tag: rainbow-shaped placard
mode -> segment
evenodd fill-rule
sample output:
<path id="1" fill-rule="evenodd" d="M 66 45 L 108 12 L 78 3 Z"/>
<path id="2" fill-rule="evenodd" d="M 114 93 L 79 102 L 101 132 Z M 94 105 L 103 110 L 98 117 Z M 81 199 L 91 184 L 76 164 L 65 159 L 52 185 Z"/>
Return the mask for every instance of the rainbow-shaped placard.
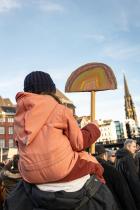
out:
<path id="1" fill-rule="evenodd" d="M 112 90 L 117 88 L 117 82 L 114 74 L 111 68 L 105 64 L 101 63 L 89 63 L 80 67 L 73 72 L 72 73 L 68 79 L 65 86 L 65 92 L 86 92 L 97 91 L 108 90 Z"/>

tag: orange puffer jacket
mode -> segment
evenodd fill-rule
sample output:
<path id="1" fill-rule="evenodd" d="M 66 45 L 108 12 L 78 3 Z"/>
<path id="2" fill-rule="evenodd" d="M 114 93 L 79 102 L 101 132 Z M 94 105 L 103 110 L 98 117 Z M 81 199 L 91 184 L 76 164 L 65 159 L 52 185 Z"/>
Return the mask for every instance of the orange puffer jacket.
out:
<path id="1" fill-rule="evenodd" d="M 18 144 L 19 153 L 20 157 L 19 164 L 19 168 L 22 176 L 25 181 L 32 183 L 38 183 L 38 184 L 50 182 L 61 181 L 70 181 L 88 174 L 92 174 L 95 173 L 102 180 L 103 169 L 96 159 L 83 150 L 88 147 L 94 142 L 95 142 L 100 135 L 100 131 L 98 127 L 94 124 L 90 124 L 86 126 L 82 129 L 79 128 L 77 123 L 71 112 L 68 108 L 63 105 L 59 104 L 52 96 L 46 95 L 40 95 L 31 93 L 21 92 L 16 95 L 17 104 L 14 129 L 15 131 L 15 138 Z"/>

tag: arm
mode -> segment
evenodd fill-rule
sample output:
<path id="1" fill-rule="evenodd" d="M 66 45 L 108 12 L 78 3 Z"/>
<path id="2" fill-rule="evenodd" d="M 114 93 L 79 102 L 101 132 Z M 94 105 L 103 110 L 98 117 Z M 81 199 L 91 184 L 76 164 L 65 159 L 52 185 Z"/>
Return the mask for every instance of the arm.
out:
<path id="1" fill-rule="evenodd" d="M 17 179 L 21 178 L 21 177 L 20 173 L 13 173 L 7 170 L 3 170 L 1 173 L 2 177 L 5 177 L 13 179 Z"/>
<path id="2" fill-rule="evenodd" d="M 90 123 L 81 129 L 84 141 L 83 144 L 84 149 L 91 146 L 91 144 L 93 144 L 100 136 L 100 131 L 97 125 L 98 124 L 92 123 Z"/>
<path id="3" fill-rule="evenodd" d="M 84 127 L 85 128 L 80 129 L 77 122 L 68 108 L 65 108 L 64 115 L 64 120 L 65 120 L 67 125 L 64 131 L 65 134 L 68 138 L 73 149 L 73 150 L 78 151 L 84 150 L 84 149 L 88 147 L 98 139 L 100 135 L 100 131 L 96 124 L 92 123 L 89 124 Z"/>

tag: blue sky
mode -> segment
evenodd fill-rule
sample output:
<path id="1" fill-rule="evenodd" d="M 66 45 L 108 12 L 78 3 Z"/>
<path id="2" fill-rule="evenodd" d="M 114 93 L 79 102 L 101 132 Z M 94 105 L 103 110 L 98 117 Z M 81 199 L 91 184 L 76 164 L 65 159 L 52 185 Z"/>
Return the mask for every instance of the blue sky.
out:
<path id="1" fill-rule="evenodd" d="M 110 66 L 113 70 L 116 76 L 118 84 L 118 89 L 114 91 L 109 91 L 97 92 L 96 97 L 96 118 L 105 119 L 124 120 L 124 100 L 123 77 L 123 72 L 125 73 L 128 83 L 129 89 L 135 105 L 138 117 L 140 116 L 140 84 L 139 80 L 140 54 L 140 0 L 0 0 L 0 80 L 0 95 L 3 97 L 8 97 L 15 103 L 14 97 L 17 92 L 23 90 L 23 81 L 25 76 L 32 71 L 37 70 L 41 70 L 50 73 L 57 87 L 63 92 L 66 81 L 72 71 L 84 64 L 91 62 L 103 62 Z M 76 106 L 76 112 L 79 116 L 90 114 L 90 93 L 70 93 L 66 95 L 73 101 Z"/>

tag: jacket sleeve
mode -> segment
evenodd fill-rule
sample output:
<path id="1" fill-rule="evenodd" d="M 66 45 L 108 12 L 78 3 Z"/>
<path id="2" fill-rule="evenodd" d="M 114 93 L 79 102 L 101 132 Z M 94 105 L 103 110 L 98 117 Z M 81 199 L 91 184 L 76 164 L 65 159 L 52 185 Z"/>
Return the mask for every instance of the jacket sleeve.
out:
<path id="1" fill-rule="evenodd" d="M 77 122 L 73 116 L 71 112 L 68 108 L 65 108 L 64 117 L 67 125 L 64 131 L 65 135 L 67 136 L 74 151 L 80 151 L 86 149 L 88 147 L 98 139 L 100 135 L 100 131 L 98 127 L 95 124 L 91 123 L 87 125 L 81 129 L 79 127 Z"/>

